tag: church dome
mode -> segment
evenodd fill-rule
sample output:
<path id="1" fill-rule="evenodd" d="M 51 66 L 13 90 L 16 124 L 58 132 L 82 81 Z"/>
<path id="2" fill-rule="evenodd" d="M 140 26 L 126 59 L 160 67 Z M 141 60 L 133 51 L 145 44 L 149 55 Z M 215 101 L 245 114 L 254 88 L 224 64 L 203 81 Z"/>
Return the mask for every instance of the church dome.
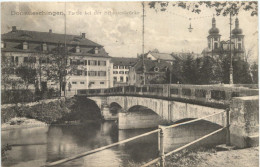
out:
<path id="1" fill-rule="evenodd" d="M 216 26 L 216 20 L 214 16 L 212 19 L 212 27 L 209 31 L 209 34 L 213 34 L 211 35 L 215 34 L 219 34 L 219 30 Z"/>
<path id="2" fill-rule="evenodd" d="M 243 33 L 242 29 L 239 28 L 239 21 L 237 17 L 235 23 L 235 28 L 232 30 L 232 34 L 237 35 L 242 34 Z"/>
<path id="3" fill-rule="evenodd" d="M 213 27 L 209 30 L 209 34 L 218 34 L 219 33 L 219 29 L 215 27 Z"/>

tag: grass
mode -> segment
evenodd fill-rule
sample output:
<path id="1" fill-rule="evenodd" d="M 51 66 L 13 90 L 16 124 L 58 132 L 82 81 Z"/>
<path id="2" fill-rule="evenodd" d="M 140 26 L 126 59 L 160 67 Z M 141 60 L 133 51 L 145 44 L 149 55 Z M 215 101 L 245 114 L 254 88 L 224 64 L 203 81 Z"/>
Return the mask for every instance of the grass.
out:
<path id="1" fill-rule="evenodd" d="M 202 148 L 192 149 L 185 149 L 171 155 L 165 159 L 165 167 L 196 167 L 199 161 L 200 162 L 201 160 L 205 160 L 205 156 L 199 153 L 202 153 L 200 152 L 209 153 L 214 153 L 217 151 L 213 148 L 208 148 L 200 147 Z M 130 161 L 124 166 L 128 167 L 139 167 L 152 160 L 152 159 L 142 163 L 137 163 Z M 149 166 L 151 167 L 160 167 L 159 162 L 156 163 Z"/>

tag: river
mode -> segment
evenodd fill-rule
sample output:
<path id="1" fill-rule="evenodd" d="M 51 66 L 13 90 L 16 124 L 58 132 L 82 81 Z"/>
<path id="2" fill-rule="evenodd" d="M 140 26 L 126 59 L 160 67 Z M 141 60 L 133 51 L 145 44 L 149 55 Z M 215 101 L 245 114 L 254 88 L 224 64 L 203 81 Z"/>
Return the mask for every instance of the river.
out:
<path id="1" fill-rule="evenodd" d="M 113 122 L 100 122 L 96 123 L 87 123 L 83 125 L 52 125 L 48 127 L 40 127 L 24 129 L 16 129 L 1 132 L 2 136 L 2 144 L 8 144 L 13 145 L 11 150 L 7 152 L 7 158 L 2 162 L 2 166 L 32 167 L 44 165 L 46 162 L 50 162 L 58 160 L 110 144 L 147 132 L 153 129 L 120 130 L 118 130 L 117 125 Z M 139 163 L 146 162 L 157 157 L 158 139 L 157 133 L 156 133 L 128 143 L 124 144 L 87 156 L 59 165 L 66 167 L 108 167 L 127 166 L 132 163 Z M 194 140 L 191 136 L 197 135 L 196 136 L 205 134 L 206 132 L 215 130 L 218 127 L 209 123 L 193 123 L 193 124 L 177 127 L 174 133 L 176 133 L 176 143 L 175 148 Z M 223 143 L 224 136 L 221 134 L 217 137 L 221 140 L 217 140 L 216 144 Z"/>

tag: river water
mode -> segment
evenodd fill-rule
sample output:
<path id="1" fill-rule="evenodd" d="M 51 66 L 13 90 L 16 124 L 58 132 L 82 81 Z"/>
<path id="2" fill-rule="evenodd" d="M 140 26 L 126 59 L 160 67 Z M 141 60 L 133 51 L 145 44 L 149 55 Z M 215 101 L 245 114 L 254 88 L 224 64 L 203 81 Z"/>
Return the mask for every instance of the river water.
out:
<path id="1" fill-rule="evenodd" d="M 83 125 L 72 125 L 68 126 L 62 125 L 52 125 L 48 127 L 40 127 L 24 129 L 16 129 L 1 132 L 2 136 L 2 145 L 7 144 L 13 145 L 12 150 L 7 152 L 7 158 L 2 162 L 2 166 L 32 167 L 44 165 L 46 162 L 50 162 L 58 160 L 97 148 L 123 140 L 149 131 L 154 129 L 121 130 L 118 130 L 117 125 L 113 122 L 100 122 L 96 123 L 87 123 Z M 107 167 L 128 166 L 132 163 L 141 163 L 146 162 L 157 157 L 158 144 L 158 137 L 156 133 L 137 140 L 124 144 L 81 158 L 65 163 L 59 166 L 72 167 Z M 176 144 L 174 147 L 178 147 L 195 139 L 190 136 L 197 136 L 205 134 L 208 131 L 214 131 L 219 127 L 208 123 L 203 123 L 198 123 L 177 127 L 174 133 L 176 136 Z M 219 144 L 224 142 L 223 132 L 213 138 L 207 140 L 214 144 Z M 214 139 L 218 139 L 215 143 Z M 198 145 L 203 145 L 204 142 Z"/>

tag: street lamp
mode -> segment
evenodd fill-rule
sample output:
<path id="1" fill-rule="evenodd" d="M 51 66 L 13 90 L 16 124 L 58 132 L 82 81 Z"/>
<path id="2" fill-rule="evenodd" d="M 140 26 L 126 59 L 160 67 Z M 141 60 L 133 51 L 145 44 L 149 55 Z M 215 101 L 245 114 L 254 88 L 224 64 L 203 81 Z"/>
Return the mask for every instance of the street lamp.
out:
<path id="1" fill-rule="evenodd" d="M 231 86 L 233 83 L 233 73 L 232 58 L 232 51 L 231 44 L 232 46 L 231 39 L 231 35 L 232 21 L 231 14 L 232 16 L 231 10 L 230 13 L 230 24 L 229 22 L 230 26 L 230 67 L 229 71 L 230 75 L 230 82 L 229 82 Z"/>

